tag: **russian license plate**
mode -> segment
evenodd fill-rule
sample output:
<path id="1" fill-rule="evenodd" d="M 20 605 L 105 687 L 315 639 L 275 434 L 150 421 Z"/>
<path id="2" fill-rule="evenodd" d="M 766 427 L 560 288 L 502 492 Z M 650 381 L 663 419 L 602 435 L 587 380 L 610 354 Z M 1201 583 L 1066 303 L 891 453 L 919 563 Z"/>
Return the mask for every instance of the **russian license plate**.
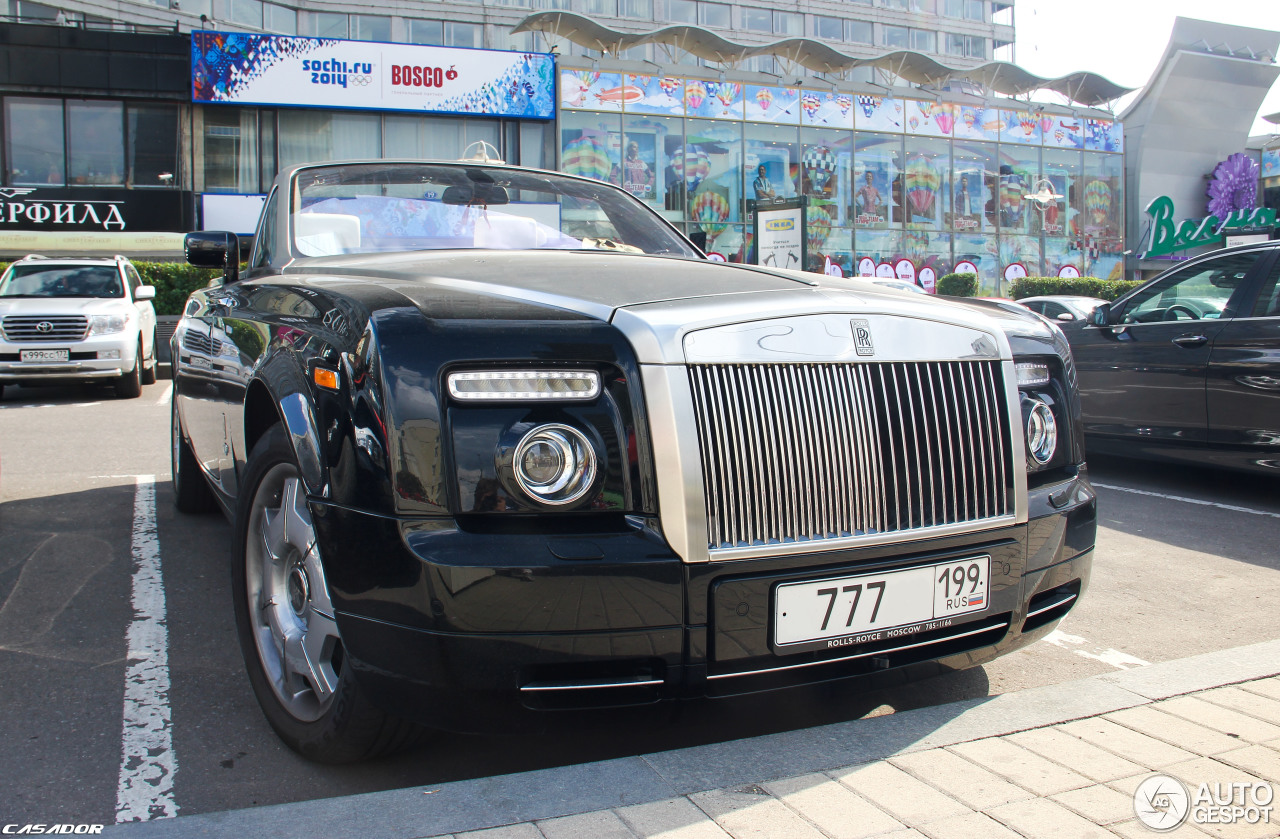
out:
<path id="1" fill-rule="evenodd" d="M 64 362 L 69 361 L 69 349 L 56 349 L 54 350 L 20 350 L 20 362 Z"/>
<path id="2" fill-rule="evenodd" d="M 778 585 L 775 594 L 774 644 L 792 653 L 807 649 L 830 648 L 876 642 L 949 626 L 956 616 L 982 612 L 988 607 L 990 556 L 981 556 L 903 570 Z"/>

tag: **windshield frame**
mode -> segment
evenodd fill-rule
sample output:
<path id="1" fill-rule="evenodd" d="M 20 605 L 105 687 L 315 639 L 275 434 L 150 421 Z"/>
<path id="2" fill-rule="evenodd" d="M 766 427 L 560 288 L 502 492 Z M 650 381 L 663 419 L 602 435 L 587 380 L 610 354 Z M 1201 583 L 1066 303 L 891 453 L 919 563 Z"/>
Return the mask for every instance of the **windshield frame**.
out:
<path id="1" fill-rule="evenodd" d="M 281 174 L 289 199 L 278 203 L 277 230 L 284 230 L 290 264 L 295 260 L 323 259 L 341 256 L 419 252 L 423 253 L 471 251 L 518 250 L 522 248 L 465 246 L 418 248 L 375 248 L 320 254 L 307 253 L 299 244 L 295 221 L 303 206 L 304 191 L 316 184 L 307 181 L 324 171 L 364 170 L 353 183 L 365 182 L 379 169 L 387 171 L 412 167 L 436 170 L 457 170 L 459 183 L 474 182 L 466 170 L 477 170 L 494 176 L 494 182 L 503 186 L 512 185 L 512 191 L 533 190 L 538 183 L 549 187 L 541 191 L 594 201 L 609 224 L 618 224 L 610 210 L 623 213 L 631 224 L 642 225 L 636 229 L 648 233 L 635 241 L 650 247 L 646 255 L 704 259 L 706 255 L 679 230 L 649 206 L 612 184 L 554 171 L 501 164 L 455 161 L 389 160 L 350 161 L 301 165 Z M 583 247 L 570 246 L 523 248 L 542 250 L 584 250 L 596 253 L 614 253 L 637 252 L 627 241 L 620 247 L 608 237 L 583 237 Z"/>

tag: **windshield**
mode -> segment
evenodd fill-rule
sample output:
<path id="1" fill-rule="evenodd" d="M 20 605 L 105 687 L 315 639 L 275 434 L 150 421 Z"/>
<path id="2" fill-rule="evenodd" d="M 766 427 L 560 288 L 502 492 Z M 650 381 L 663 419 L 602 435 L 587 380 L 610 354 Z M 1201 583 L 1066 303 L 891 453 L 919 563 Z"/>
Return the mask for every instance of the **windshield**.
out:
<path id="1" fill-rule="evenodd" d="M 290 213 L 294 252 L 302 256 L 443 249 L 588 249 L 620 252 L 696 256 L 696 251 L 664 222 L 631 196 L 613 187 L 540 172 L 464 164 L 375 163 L 309 168 L 297 173 Z"/>
<path id="2" fill-rule="evenodd" d="M 0 297 L 59 297 L 82 298 L 120 298 L 124 296 L 123 287 L 118 270 L 114 265 L 66 265 L 14 264 L 0 283 Z"/>

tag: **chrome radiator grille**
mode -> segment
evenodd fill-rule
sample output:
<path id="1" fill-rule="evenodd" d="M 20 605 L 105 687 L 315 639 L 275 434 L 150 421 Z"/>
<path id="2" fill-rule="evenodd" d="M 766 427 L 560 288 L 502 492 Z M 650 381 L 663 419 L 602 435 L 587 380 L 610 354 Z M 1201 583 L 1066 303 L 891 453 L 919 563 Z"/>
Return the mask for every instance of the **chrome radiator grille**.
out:
<path id="1" fill-rule="evenodd" d="M 66 342 L 83 340 L 88 327 L 88 318 L 82 315 L 72 316 L 61 315 L 37 316 L 10 315 L 4 318 L 2 326 L 6 340 L 13 342 L 44 342 L 55 341 Z"/>
<path id="2" fill-rule="evenodd" d="M 1011 442 L 1002 372 L 999 361 L 960 361 L 845 364 L 697 364 L 689 366 L 704 477 L 709 546 L 711 550 L 853 537 L 971 523 L 1013 515 Z"/>

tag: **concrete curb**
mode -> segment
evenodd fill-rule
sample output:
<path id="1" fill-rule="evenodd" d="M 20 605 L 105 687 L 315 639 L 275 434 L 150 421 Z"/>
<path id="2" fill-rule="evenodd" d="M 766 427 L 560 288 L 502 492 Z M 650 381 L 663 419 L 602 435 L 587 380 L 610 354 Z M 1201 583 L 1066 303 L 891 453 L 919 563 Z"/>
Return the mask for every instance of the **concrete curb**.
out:
<path id="1" fill-rule="evenodd" d="M 444 784 L 433 788 L 419 787 L 108 827 L 103 835 L 134 837 L 236 837 L 266 834 L 281 839 L 415 839 L 658 801 L 690 793 L 819 772 L 923 750 L 1057 724 L 1147 704 L 1161 699 L 1280 674 L 1280 641 L 1270 641 L 1014 693 L 923 708 L 885 716 L 646 755 Z"/>

